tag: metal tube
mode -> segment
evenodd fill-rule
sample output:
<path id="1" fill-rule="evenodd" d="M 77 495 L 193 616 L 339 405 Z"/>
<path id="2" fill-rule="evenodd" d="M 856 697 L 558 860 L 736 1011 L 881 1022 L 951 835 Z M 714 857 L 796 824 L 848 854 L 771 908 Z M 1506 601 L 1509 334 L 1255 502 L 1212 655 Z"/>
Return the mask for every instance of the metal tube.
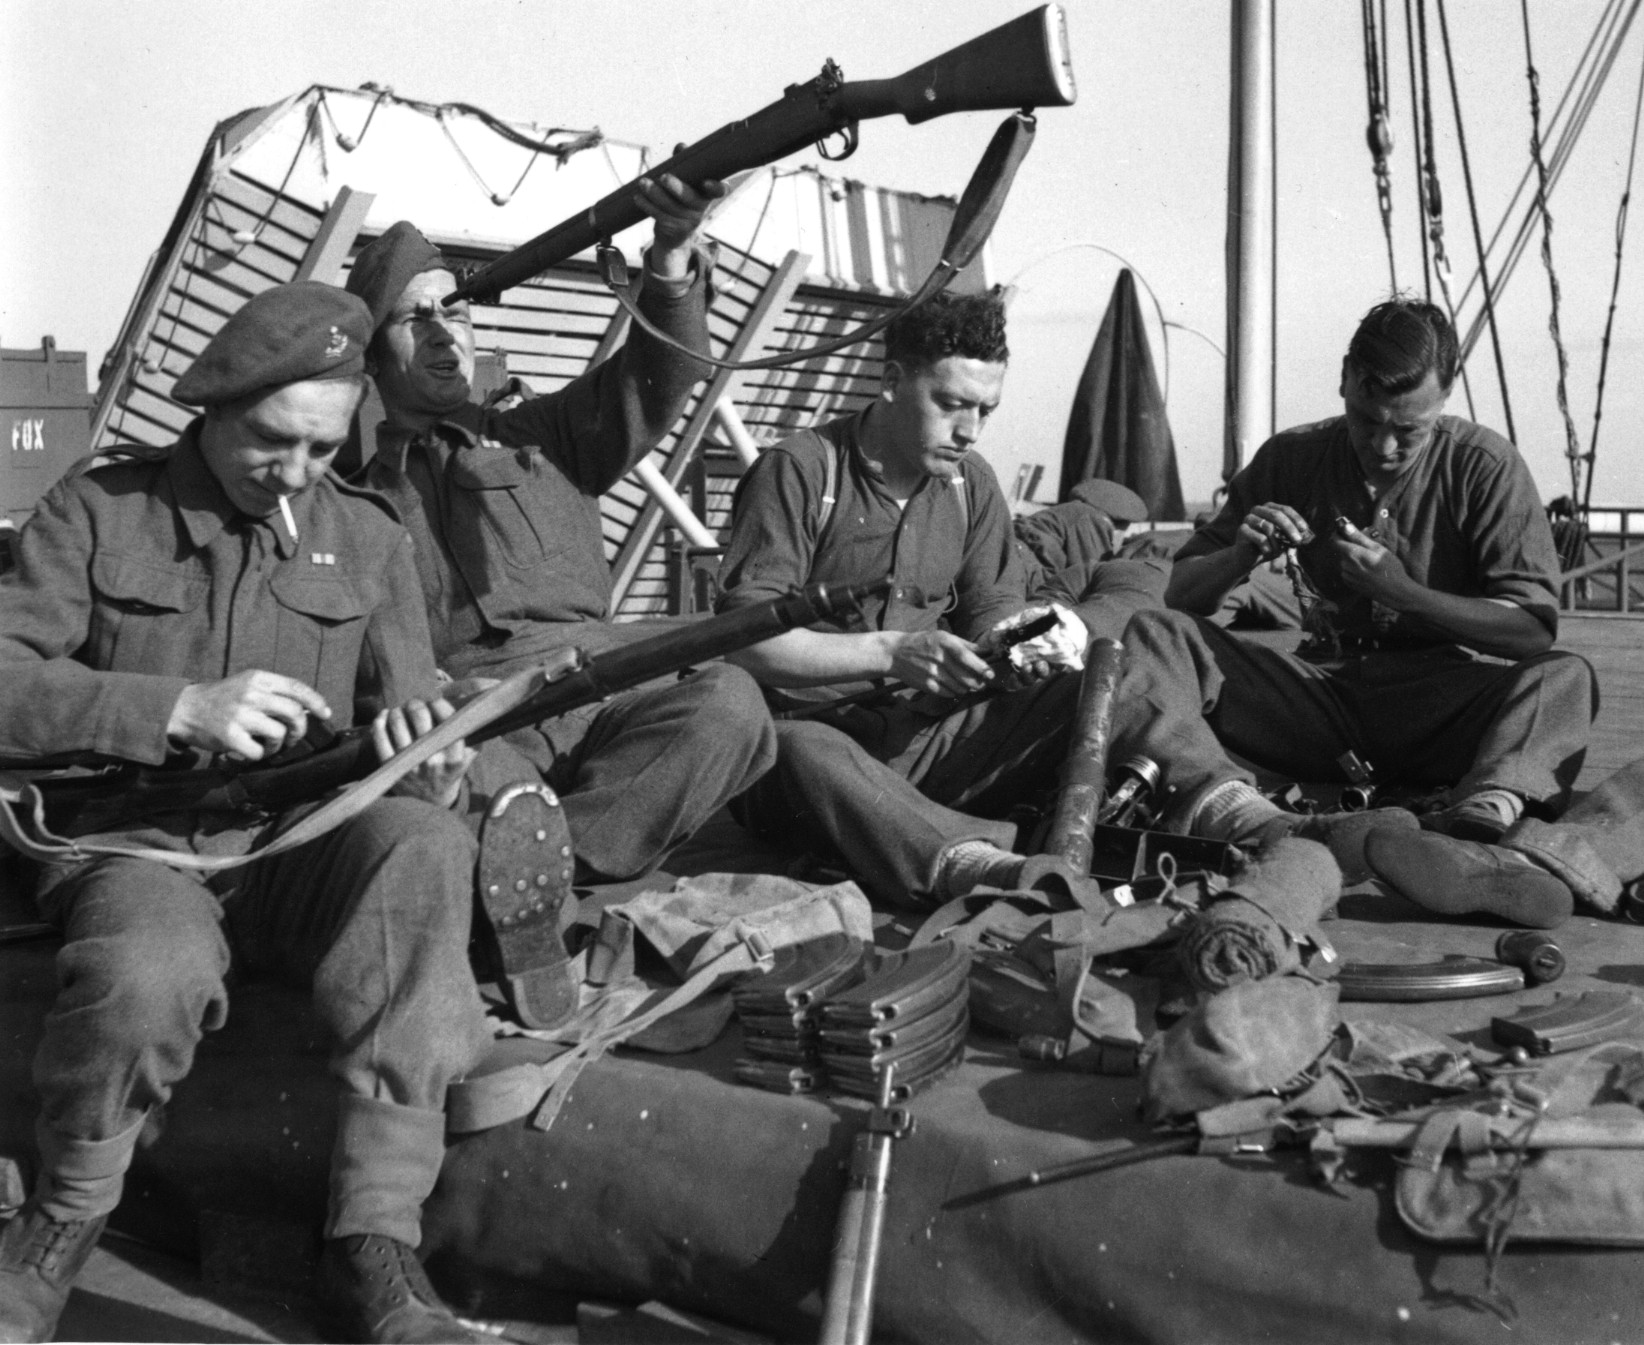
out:
<path id="1" fill-rule="evenodd" d="M 745 469 L 752 466 L 760 454 L 760 447 L 749 431 L 733 403 L 727 397 L 721 397 L 715 404 L 712 414 L 716 422 L 724 433 L 733 449 L 737 454 Z"/>
<path id="2" fill-rule="evenodd" d="M 1092 835 L 1104 791 L 1113 706 L 1122 662 L 1123 647 L 1118 641 L 1101 637 L 1090 642 L 1071 741 L 1063 771 L 1056 809 L 1042 851 L 1061 857 L 1078 873 L 1089 873 L 1092 854 Z"/>
<path id="3" fill-rule="evenodd" d="M 660 506 L 693 546 L 713 548 L 718 546 L 718 540 L 695 515 L 683 499 L 649 459 L 641 459 L 632 469 L 633 474 L 657 501 Z"/>

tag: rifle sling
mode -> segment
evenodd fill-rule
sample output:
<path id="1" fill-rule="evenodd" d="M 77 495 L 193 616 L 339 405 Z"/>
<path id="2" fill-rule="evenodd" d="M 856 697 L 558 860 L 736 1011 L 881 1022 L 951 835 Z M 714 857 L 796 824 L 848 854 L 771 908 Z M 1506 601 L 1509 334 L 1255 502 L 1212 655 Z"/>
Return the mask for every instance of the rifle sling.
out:
<path id="1" fill-rule="evenodd" d="M 431 757 L 524 704 L 547 684 L 544 667 L 536 665 L 514 674 L 470 700 L 452 716 L 264 846 L 243 856 L 205 856 L 149 847 L 64 839 L 53 834 L 45 824 L 43 799 L 33 785 L 13 775 L 0 773 L 0 839 L 31 860 L 47 863 L 75 862 L 98 856 L 118 856 L 148 860 L 195 872 L 217 872 L 243 866 L 309 843 L 358 815 Z"/>

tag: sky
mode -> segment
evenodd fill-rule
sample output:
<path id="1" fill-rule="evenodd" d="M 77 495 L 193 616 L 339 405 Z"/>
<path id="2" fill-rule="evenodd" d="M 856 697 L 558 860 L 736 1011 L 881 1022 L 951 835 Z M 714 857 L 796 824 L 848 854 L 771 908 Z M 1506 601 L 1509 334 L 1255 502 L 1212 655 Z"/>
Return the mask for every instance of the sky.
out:
<path id="1" fill-rule="evenodd" d="M 893 75 L 1027 10 L 1020 0 L 465 0 L 210 0 L 0 0 L 0 344 L 29 347 L 48 333 L 98 366 L 218 120 L 320 83 L 352 87 L 371 80 L 425 101 L 472 101 L 493 112 L 664 147 L 700 136 L 775 99 L 832 55 L 851 79 Z M 991 245 L 995 278 L 1017 285 L 1011 311 L 1013 362 L 1003 406 L 982 445 L 1009 484 L 1019 463 L 1040 463 L 1055 481 L 1070 397 L 1122 259 L 1135 269 L 1169 327 L 1154 333 L 1188 499 L 1206 500 L 1219 477 L 1222 435 L 1229 17 L 1227 0 L 1070 0 L 1066 5 L 1079 100 L 1071 109 L 1047 109 Z M 1364 132 L 1366 109 L 1360 6 L 1347 0 L 1278 0 L 1276 84 L 1278 228 L 1276 425 L 1296 424 L 1339 413 L 1339 359 L 1358 316 L 1390 289 L 1387 259 Z M 1636 23 L 1551 205 L 1570 407 L 1581 446 L 1588 442 L 1644 32 Z M 1488 236 L 1529 160 L 1530 115 L 1518 0 L 1447 0 L 1479 213 Z M 1500 316 L 1518 442 L 1545 496 L 1568 491 L 1546 273 L 1533 246 L 1502 297 Z M 1000 117 L 978 112 L 910 127 L 895 118 L 864 125 L 859 153 L 831 171 L 928 194 L 958 194 Z M 1638 429 L 1644 410 L 1644 257 L 1628 255 L 1619 295 L 1594 503 L 1644 501 Z M 1390 0 L 1395 257 L 1401 285 L 1421 289 L 1403 0 Z M 1528 0 L 1534 52 L 1548 114 L 1609 0 Z M 1474 266 L 1465 195 L 1437 37 L 1435 0 L 1427 0 L 1447 241 L 1459 282 Z M 1488 345 L 1469 364 L 1478 421 L 1506 429 Z M 1468 413 L 1459 387 L 1449 409 Z"/>

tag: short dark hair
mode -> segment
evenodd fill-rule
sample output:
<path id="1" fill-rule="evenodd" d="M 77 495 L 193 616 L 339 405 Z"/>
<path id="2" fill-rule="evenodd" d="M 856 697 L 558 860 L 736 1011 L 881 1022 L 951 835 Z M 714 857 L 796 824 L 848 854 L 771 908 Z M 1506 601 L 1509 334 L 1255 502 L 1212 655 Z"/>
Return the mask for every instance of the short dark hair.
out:
<path id="1" fill-rule="evenodd" d="M 1402 394 L 1421 385 L 1429 373 L 1434 373 L 1445 390 L 1453 384 L 1461 359 L 1455 330 L 1443 310 L 1430 303 L 1405 296 L 1397 296 L 1375 306 L 1363 317 L 1350 342 L 1346 357 L 1359 376 L 1385 393 Z"/>
<path id="2" fill-rule="evenodd" d="M 955 295 L 944 292 L 912 312 L 899 316 L 887 326 L 885 336 L 885 358 L 900 364 L 931 365 L 950 355 L 1000 364 L 1009 360 L 1005 328 L 1005 307 L 1000 292 L 996 289 L 984 293 Z"/>

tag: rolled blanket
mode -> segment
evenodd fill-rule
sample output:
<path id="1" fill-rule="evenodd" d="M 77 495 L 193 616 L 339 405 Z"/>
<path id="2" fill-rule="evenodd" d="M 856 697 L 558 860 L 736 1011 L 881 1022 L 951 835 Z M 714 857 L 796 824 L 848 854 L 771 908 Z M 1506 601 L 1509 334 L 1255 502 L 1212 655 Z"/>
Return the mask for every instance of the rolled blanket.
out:
<path id="1" fill-rule="evenodd" d="M 1286 836 L 1261 848 L 1232 879 L 1227 890 L 1189 920 L 1178 951 L 1186 979 L 1199 991 L 1209 993 L 1296 970 L 1304 964 L 1305 945 L 1316 938 L 1317 924 L 1338 898 L 1341 886 L 1340 866 L 1322 844 Z"/>

